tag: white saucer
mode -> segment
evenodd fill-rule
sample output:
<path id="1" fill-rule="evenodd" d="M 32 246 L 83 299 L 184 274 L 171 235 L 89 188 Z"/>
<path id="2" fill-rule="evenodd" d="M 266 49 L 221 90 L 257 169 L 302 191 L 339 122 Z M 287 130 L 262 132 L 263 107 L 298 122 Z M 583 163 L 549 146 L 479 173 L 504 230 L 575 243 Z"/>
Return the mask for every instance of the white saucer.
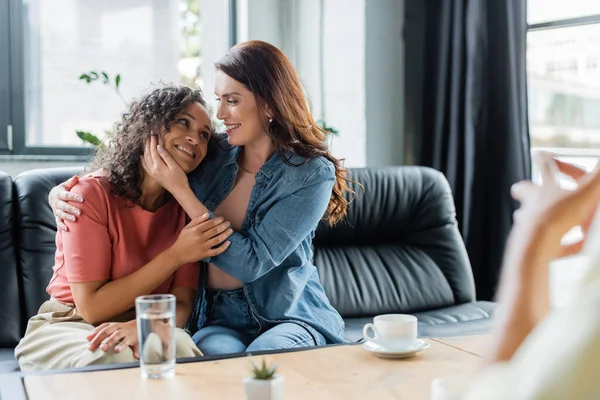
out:
<path id="1" fill-rule="evenodd" d="M 385 358 L 406 358 L 414 356 L 418 353 L 430 347 L 430 344 L 421 339 L 417 339 L 413 345 L 406 349 L 400 351 L 396 350 L 388 350 L 377 344 L 373 342 L 369 341 L 365 341 L 362 346 L 362 348 L 380 357 Z"/>

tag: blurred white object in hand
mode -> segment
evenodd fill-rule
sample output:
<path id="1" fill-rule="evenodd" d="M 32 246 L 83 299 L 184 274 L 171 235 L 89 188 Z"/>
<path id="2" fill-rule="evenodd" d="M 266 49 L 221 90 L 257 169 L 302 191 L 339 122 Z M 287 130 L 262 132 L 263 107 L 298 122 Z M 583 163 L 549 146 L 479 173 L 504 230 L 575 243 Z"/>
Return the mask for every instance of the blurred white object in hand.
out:
<path id="1" fill-rule="evenodd" d="M 468 388 L 469 382 L 472 377 L 468 375 L 448 375 L 450 376 L 441 377 L 434 379 L 431 384 L 430 400 L 460 400 Z"/>

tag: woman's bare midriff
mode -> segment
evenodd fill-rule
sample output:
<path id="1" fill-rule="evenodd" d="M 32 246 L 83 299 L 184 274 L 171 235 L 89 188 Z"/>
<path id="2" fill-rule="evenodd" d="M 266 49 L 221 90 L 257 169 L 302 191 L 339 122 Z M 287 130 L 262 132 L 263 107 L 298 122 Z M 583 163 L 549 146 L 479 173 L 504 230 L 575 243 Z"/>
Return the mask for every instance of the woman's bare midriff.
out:
<path id="1" fill-rule="evenodd" d="M 245 217 L 252 189 L 255 183 L 255 176 L 242 169 L 240 169 L 236 178 L 236 182 L 232 190 L 219 205 L 214 211 L 215 215 L 220 216 L 231 223 L 231 227 L 237 232 L 239 232 Z M 242 287 L 243 283 L 239 280 L 223 271 L 213 264 L 209 264 L 208 272 L 207 287 L 213 289 L 223 289 L 227 290 L 236 289 Z"/>
<path id="2" fill-rule="evenodd" d="M 209 264 L 208 271 L 207 287 L 211 289 L 221 289 L 228 290 L 237 289 L 243 286 L 242 282 L 234 277 L 226 273 L 213 264 Z"/>

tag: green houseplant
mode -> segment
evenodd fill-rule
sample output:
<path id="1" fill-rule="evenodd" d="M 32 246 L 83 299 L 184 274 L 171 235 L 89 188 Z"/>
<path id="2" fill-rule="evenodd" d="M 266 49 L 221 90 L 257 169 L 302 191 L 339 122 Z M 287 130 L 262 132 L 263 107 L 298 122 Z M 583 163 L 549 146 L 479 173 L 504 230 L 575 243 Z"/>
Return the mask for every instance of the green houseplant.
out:
<path id="1" fill-rule="evenodd" d="M 284 381 L 283 376 L 277 374 L 277 364 L 267 365 L 266 361 L 263 357 L 262 363 L 258 365 L 252 362 L 252 376 L 245 378 L 244 382 L 246 397 L 247 400 L 279 400 L 283 399 L 283 387 Z"/>
<path id="2" fill-rule="evenodd" d="M 321 129 L 325 130 L 324 131 L 337 136 L 339 133 L 339 131 L 335 128 L 331 126 L 328 126 L 326 122 L 323 120 L 318 120 L 317 123 Z"/>
<path id="3" fill-rule="evenodd" d="M 94 71 L 89 71 L 80 75 L 79 80 L 83 81 L 90 85 L 93 82 L 101 82 L 105 85 L 112 87 L 115 92 L 127 108 L 128 105 L 120 92 L 121 74 L 116 74 L 113 78 L 106 72 L 102 71 L 98 72 Z M 91 144 L 93 147 L 98 148 L 105 146 L 104 139 L 99 138 L 97 135 L 87 131 L 77 130 L 76 134 L 83 142 Z M 112 131 L 108 130 L 105 132 L 106 138 L 110 138 L 112 135 Z"/>

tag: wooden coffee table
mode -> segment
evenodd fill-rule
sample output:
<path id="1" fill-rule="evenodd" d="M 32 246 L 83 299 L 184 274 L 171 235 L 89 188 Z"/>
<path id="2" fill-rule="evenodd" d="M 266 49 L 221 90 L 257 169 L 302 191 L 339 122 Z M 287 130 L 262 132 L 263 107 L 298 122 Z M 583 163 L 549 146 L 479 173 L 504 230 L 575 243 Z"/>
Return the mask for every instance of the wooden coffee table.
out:
<path id="1" fill-rule="evenodd" d="M 490 335 L 478 335 L 476 336 L 467 336 L 444 338 L 439 338 L 431 339 L 436 341 L 456 348 L 480 357 L 485 358 L 489 356 Z"/>
<path id="2" fill-rule="evenodd" d="M 361 345 L 345 345 L 252 357 L 278 362 L 280 372 L 285 378 L 285 400 L 302 399 L 429 399 L 430 382 L 437 377 L 476 370 L 483 360 L 475 351 L 466 350 L 455 344 L 455 338 L 445 339 L 426 339 L 432 346 L 415 357 L 406 359 L 381 359 L 364 350 Z M 230 359 L 177 364 L 175 378 L 156 381 L 142 379 L 139 368 L 87 372 L 35 375 L 26 375 L 23 380 L 29 400 L 54 399 L 155 399 L 173 398 L 178 399 L 198 398 L 207 399 L 244 399 L 242 379 L 250 374 L 250 360 L 246 357 Z M 469 343 L 483 343 L 486 337 L 474 336 L 459 339 L 463 348 L 469 348 Z"/>

